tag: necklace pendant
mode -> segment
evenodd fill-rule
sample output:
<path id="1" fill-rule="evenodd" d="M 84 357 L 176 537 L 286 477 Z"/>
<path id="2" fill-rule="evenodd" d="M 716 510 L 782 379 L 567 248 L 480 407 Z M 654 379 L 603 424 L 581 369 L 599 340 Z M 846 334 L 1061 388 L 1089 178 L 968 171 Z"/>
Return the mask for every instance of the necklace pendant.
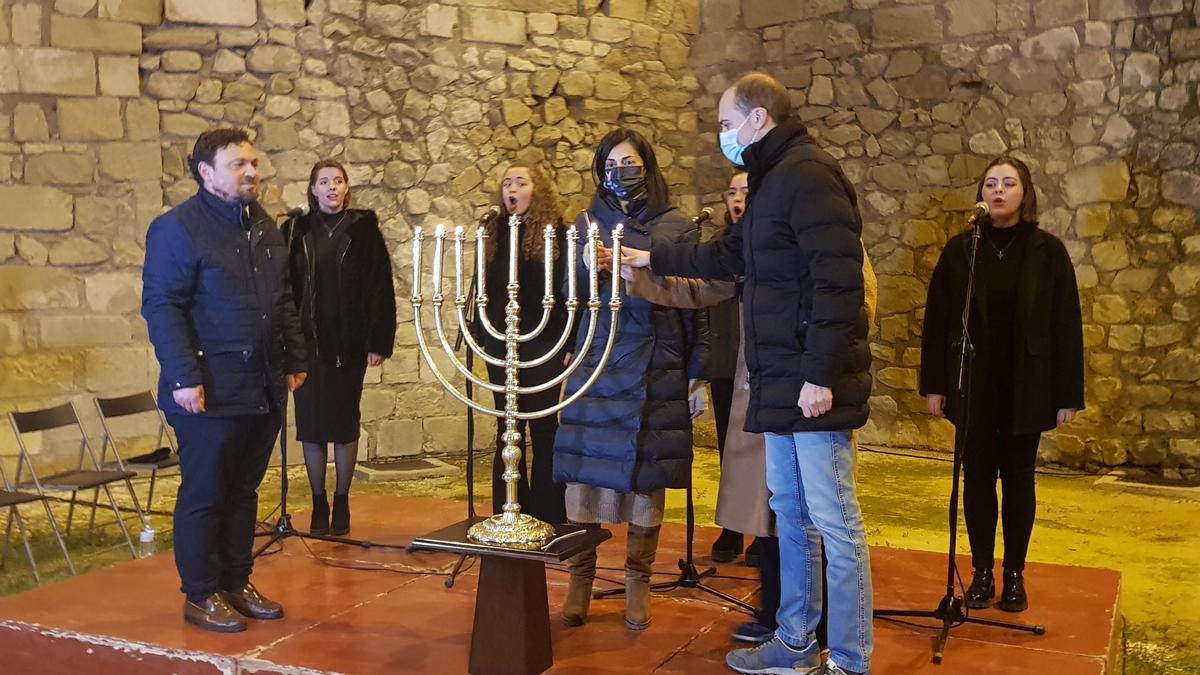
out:
<path id="1" fill-rule="evenodd" d="M 997 252 L 998 260 L 1002 260 L 1003 258 L 1003 251 L 999 251 Z"/>

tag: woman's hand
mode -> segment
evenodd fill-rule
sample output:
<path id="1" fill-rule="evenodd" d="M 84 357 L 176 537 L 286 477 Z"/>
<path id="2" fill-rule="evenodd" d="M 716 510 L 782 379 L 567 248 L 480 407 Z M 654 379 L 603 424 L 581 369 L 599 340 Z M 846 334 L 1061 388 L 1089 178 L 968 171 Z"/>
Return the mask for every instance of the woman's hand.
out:
<path id="1" fill-rule="evenodd" d="M 565 367 L 569 366 L 573 358 L 573 354 L 568 351 L 565 355 L 563 362 L 563 366 Z"/>
<path id="2" fill-rule="evenodd" d="M 631 267 L 640 268 L 649 267 L 650 263 L 650 255 L 649 251 L 633 248 L 632 247 L 622 246 L 622 263 Z"/>
<path id="3" fill-rule="evenodd" d="M 369 353 L 367 357 L 367 365 L 373 367 L 382 365 L 385 359 L 382 355 L 375 353 Z"/>
<path id="4" fill-rule="evenodd" d="M 287 384 L 290 392 L 294 392 L 302 386 L 306 380 L 307 374 L 306 372 L 302 372 L 298 373 L 292 373 L 287 375 Z"/>
<path id="5" fill-rule="evenodd" d="M 612 250 L 606 247 L 602 244 L 597 244 L 597 266 L 601 271 L 612 272 L 613 262 Z"/>
<path id="6" fill-rule="evenodd" d="M 689 398 L 688 398 L 690 418 L 695 421 L 704 414 L 706 408 L 705 391 L 705 381 L 696 379 L 689 380 Z"/>
<path id="7" fill-rule="evenodd" d="M 928 409 L 931 415 L 939 418 L 944 417 L 944 411 L 946 402 L 946 398 L 944 395 L 936 394 L 927 394 L 926 396 Z"/>
<path id="8" fill-rule="evenodd" d="M 1057 421 L 1056 426 L 1060 427 L 1073 421 L 1078 411 L 1072 408 L 1063 408 L 1058 410 L 1057 415 Z"/>

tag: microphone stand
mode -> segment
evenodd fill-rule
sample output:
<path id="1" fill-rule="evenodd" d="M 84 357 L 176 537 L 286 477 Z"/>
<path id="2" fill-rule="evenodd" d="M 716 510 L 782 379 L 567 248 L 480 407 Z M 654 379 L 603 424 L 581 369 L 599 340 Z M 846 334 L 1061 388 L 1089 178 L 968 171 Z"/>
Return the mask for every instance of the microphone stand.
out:
<path id="1" fill-rule="evenodd" d="M 872 613 L 876 617 L 908 617 L 933 618 L 941 621 L 941 627 L 934 646 L 932 663 L 941 664 L 950 629 L 963 624 L 971 623 L 1011 629 L 1041 635 L 1046 633 L 1043 625 L 1028 625 L 969 616 L 963 597 L 956 595 L 955 582 L 957 574 L 956 557 L 959 490 L 963 459 L 970 422 L 971 371 L 975 350 L 970 340 L 969 329 L 970 311 L 973 301 L 976 266 L 982 227 L 976 215 L 969 221 L 975 226 L 971 239 L 966 295 L 961 317 L 961 335 L 958 343 L 958 368 L 956 394 L 962 418 L 956 428 L 953 462 L 953 479 L 949 503 L 949 544 L 945 593 L 936 610 L 913 610 L 877 609 Z"/>
<path id="2" fill-rule="evenodd" d="M 466 453 L 467 517 L 468 523 L 472 523 L 478 518 L 474 506 L 474 409 L 467 405 L 466 429 L 467 441 Z M 464 340 L 464 330 L 471 330 L 475 320 L 476 308 L 477 278 L 473 273 L 467 296 L 466 327 L 461 325 L 455 339 L 454 350 L 457 351 L 462 348 Z M 469 554 L 461 553 L 443 584 L 446 589 L 452 588 Z M 465 366 L 468 371 L 473 371 L 474 359 L 474 349 L 466 349 Z M 467 398 L 472 399 L 474 386 L 470 378 L 466 378 L 465 391 Z M 482 227 L 496 212 L 491 210 L 479 221 L 478 226 Z"/>

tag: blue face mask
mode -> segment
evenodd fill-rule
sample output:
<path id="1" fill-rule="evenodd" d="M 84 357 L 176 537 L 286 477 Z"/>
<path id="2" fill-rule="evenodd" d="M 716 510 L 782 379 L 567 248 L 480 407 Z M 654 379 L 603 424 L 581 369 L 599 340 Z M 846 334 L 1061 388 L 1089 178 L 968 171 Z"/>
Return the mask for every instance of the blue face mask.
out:
<path id="1" fill-rule="evenodd" d="M 722 151 L 726 158 L 732 163 L 737 166 L 743 166 L 743 156 L 746 149 L 749 145 L 754 143 L 756 139 L 752 138 L 751 143 L 745 146 L 741 145 L 737 142 L 738 133 L 749 119 L 747 116 L 738 127 L 729 129 L 719 134 L 719 143 Z"/>

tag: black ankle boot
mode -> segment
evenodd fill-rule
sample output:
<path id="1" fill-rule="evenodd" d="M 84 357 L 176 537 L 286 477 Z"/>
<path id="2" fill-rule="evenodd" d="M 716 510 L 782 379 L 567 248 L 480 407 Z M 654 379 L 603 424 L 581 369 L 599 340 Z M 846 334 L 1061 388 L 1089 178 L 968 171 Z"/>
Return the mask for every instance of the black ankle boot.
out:
<path id="1" fill-rule="evenodd" d="M 992 568 L 985 568 L 977 567 L 974 571 L 972 582 L 966 593 L 965 599 L 968 609 L 983 609 L 989 607 L 995 594 L 995 586 Z"/>
<path id="2" fill-rule="evenodd" d="M 1003 579 L 1003 588 L 997 607 L 1002 610 L 1012 612 L 1024 611 L 1029 606 L 1023 580 L 1022 572 L 1018 570 L 1011 570 L 1005 569 Z"/>
<path id="3" fill-rule="evenodd" d="M 744 539 L 741 533 L 726 529 L 722 529 L 722 532 L 712 546 L 711 559 L 715 562 L 723 563 L 733 561 L 743 550 Z"/>
<path id="4" fill-rule="evenodd" d="M 313 534 L 325 534 L 329 532 L 330 514 L 330 508 L 326 493 L 313 494 L 313 505 L 309 532 Z"/>
<path id="5" fill-rule="evenodd" d="M 348 501 L 348 493 L 344 494 L 334 493 L 332 516 L 329 533 L 336 535 L 344 535 L 348 533 L 350 529 L 350 511 Z"/>

